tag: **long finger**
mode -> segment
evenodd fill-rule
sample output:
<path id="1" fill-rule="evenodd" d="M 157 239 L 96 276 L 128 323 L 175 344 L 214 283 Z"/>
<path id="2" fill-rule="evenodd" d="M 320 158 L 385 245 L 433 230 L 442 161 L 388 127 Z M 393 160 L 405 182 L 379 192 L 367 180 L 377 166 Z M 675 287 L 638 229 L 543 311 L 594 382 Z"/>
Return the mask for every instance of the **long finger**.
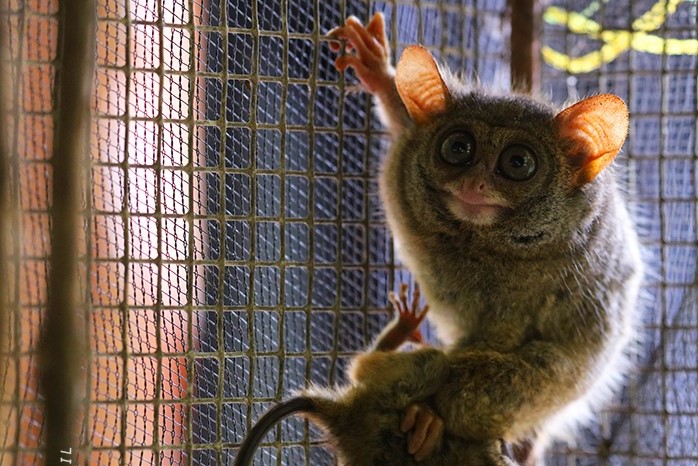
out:
<path id="1" fill-rule="evenodd" d="M 396 310 L 400 311 L 401 309 L 401 305 L 397 297 L 393 291 L 390 291 L 388 295 L 388 299 L 389 301 Z"/>
<path id="2" fill-rule="evenodd" d="M 412 303 L 412 307 L 411 308 L 414 313 L 417 309 L 419 303 L 420 295 L 420 290 L 418 286 L 415 286 L 415 289 L 413 293 Z"/>
<path id="3" fill-rule="evenodd" d="M 350 22 L 351 18 L 349 18 L 343 27 L 336 29 L 333 34 L 333 38 L 345 39 L 349 41 L 349 45 L 353 46 L 357 53 L 360 57 L 370 51 L 363 37 L 359 31 L 365 30 L 361 26 L 357 27 L 355 22 Z M 354 19 L 357 23 L 358 20 Z"/>
<path id="4" fill-rule="evenodd" d="M 408 407 L 402 420 L 400 426 L 400 431 L 404 433 L 412 429 L 414 426 L 418 413 L 420 409 L 418 405 L 413 404 Z"/>
<path id="5" fill-rule="evenodd" d="M 423 321 L 429 310 L 429 306 L 427 303 L 422 309 L 418 317 L 418 322 L 420 323 Z"/>
<path id="6" fill-rule="evenodd" d="M 385 28 L 385 22 L 383 14 L 380 11 L 374 14 L 366 28 L 370 35 L 374 37 L 383 48 L 388 52 L 388 45 L 387 36 Z"/>
<path id="7" fill-rule="evenodd" d="M 344 37 L 344 30 L 348 27 L 348 23 L 351 18 L 353 23 L 357 24 L 362 27 L 361 21 L 357 17 L 352 15 L 348 18 L 344 25 L 334 27 L 325 33 L 325 37 L 330 38 L 336 39 L 340 37 Z"/>
<path id="8" fill-rule="evenodd" d="M 444 426 L 443 422 L 439 417 L 434 418 L 429 426 L 425 439 L 421 446 L 415 454 L 413 458 L 417 461 L 421 461 L 434 452 L 437 448 L 440 442 L 444 432 Z"/>
<path id="9" fill-rule="evenodd" d="M 394 295 L 394 293 L 390 292 L 388 296 L 388 299 L 391 305 L 388 309 L 389 314 L 389 318 L 393 318 L 400 314 L 401 312 L 400 306 Z"/>
<path id="10" fill-rule="evenodd" d="M 433 414 L 428 409 L 422 409 L 417 415 L 416 425 L 411 438 L 408 444 L 408 453 L 414 455 L 421 447 L 425 440 L 431 423 L 433 422 L 434 418 Z"/>
<path id="11" fill-rule="evenodd" d="M 344 44 L 344 48 L 346 52 L 351 52 L 354 48 L 350 41 L 346 41 L 347 37 L 345 32 L 345 26 L 339 26 L 332 29 L 326 33 L 326 37 L 330 39 L 328 43 L 331 50 L 337 53 L 342 47 L 342 41 L 345 40 Z"/>
<path id="12" fill-rule="evenodd" d="M 408 308 L 407 303 L 407 296 L 408 286 L 406 283 L 402 283 L 400 287 L 400 300 L 406 310 Z"/>
<path id="13" fill-rule="evenodd" d="M 331 40 L 329 43 L 330 48 L 334 51 L 338 51 L 341 47 L 341 43 L 339 39 L 340 31 L 344 26 L 338 26 L 333 28 L 326 32 L 325 37 Z"/>
<path id="14" fill-rule="evenodd" d="M 382 50 L 381 46 L 376 38 L 372 36 L 357 18 L 353 16 L 350 16 L 345 23 L 347 28 L 354 30 L 357 36 L 361 38 L 361 42 L 366 49 L 371 53 L 380 56 L 382 55 Z"/>

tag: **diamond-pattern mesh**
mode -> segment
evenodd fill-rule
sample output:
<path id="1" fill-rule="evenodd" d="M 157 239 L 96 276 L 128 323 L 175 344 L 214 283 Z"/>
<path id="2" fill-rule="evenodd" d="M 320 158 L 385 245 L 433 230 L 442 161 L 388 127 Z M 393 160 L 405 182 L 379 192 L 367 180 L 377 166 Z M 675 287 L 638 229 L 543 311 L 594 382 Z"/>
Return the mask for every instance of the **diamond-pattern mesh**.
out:
<path id="1" fill-rule="evenodd" d="M 388 142 L 365 93 L 353 92 L 354 76 L 337 74 L 324 33 L 350 14 L 367 19 L 375 10 L 385 13 L 394 56 L 418 41 L 467 78 L 509 85 L 508 28 L 505 0 L 392 1 L 210 0 L 98 0 L 96 67 L 85 235 L 78 240 L 84 253 L 82 289 L 88 347 L 80 448 L 71 458 L 80 465 L 177 464 L 208 465 L 231 464 L 244 433 L 269 406 L 311 382 L 325 385 L 340 381 L 350 357 L 365 346 L 386 322 L 387 291 L 410 276 L 394 259 L 390 235 L 382 217 L 375 177 Z M 543 85 L 556 102 L 600 91 L 615 91 L 629 102 L 632 111 L 631 134 L 620 163 L 632 193 L 653 273 L 647 287 L 646 346 L 635 381 L 576 445 L 555 447 L 549 464 L 602 464 L 685 465 L 698 463 L 698 293 L 696 289 L 697 231 L 696 55 L 627 51 L 595 70 L 572 75 L 546 64 Z M 55 104 L 52 93 L 57 57 L 59 0 L 1 0 L 9 54 L 2 56 L 13 86 L 3 123 L 10 133 L 11 193 L 16 205 L 10 266 L 10 312 L 1 376 L 6 429 L 0 445 L 0 464 L 42 465 L 43 399 L 39 391 L 39 334 L 47 301 L 52 146 Z M 334 464 L 317 428 L 290 418 L 268 435 L 255 464 Z M 627 30 L 656 3 L 652 0 L 595 1 L 565 0 L 551 5 L 583 13 L 609 30 Z M 542 43 L 575 58 L 599 49 L 600 40 L 545 19 Z M 669 2 L 678 6 L 658 28 L 658 37 L 696 39 L 696 2 Z"/>

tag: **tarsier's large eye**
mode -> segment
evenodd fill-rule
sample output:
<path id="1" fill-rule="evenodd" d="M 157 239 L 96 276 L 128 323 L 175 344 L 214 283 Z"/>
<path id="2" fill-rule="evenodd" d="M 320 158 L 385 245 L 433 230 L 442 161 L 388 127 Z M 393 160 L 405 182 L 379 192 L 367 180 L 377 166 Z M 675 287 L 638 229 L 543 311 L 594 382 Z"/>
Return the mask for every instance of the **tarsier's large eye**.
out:
<path id="1" fill-rule="evenodd" d="M 450 134 L 443 140 L 440 151 L 440 155 L 443 161 L 449 164 L 459 166 L 466 166 L 472 163 L 475 153 L 475 139 L 471 134 L 465 131 L 459 131 Z"/>
<path id="2" fill-rule="evenodd" d="M 518 144 L 507 147 L 500 155 L 497 164 L 498 173 L 507 178 L 516 181 L 523 181 L 531 179 L 535 173 L 537 168 L 537 160 L 534 152 L 529 148 L 523 145 Z"/>

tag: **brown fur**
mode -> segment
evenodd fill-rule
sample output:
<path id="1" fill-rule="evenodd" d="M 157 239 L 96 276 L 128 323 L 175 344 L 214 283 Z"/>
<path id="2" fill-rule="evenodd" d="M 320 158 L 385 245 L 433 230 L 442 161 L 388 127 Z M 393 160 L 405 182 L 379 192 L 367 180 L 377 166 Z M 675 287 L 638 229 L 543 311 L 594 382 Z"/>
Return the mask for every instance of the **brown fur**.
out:
<path id="1" fill-rule="evenodd" d="M 431 308 L 430 318 L 443 342 L 448 345 L 451 374 L 445 387 L 435 396 L 434 406 L 450 432 L 469 438 L 505 438 L 516 442 L 550 428 L 568 408 L 574 407 L 579 417 L 588 416 L 587 409 L 604 401 L 627 369 L 627 351 L 635 335 L 637 297 L 642 270 L 638 243 L 611 169 L 602 172 L 588 183 L 577 185 L 580 157 L 590 157 L 576 152 L 584 140 L 563 139 L 555 108 L 524 96 L 491 96 L 479 91 L 468 91 L 462 83 L 450 82 L 446 108 L 436 108 L 429 121 L 405 127 L 383 165 L 379 183 L 387 217 L 402 258 L 416 278 Z M 505 200 L 512 209 L 484 227 L 457 217 L 448 207 L 446 185 L 483 181 L 496 198 Z M 524 143 L 536 152 L 539 165 L 535 176 L 527 182 L 509 181 L 495 171 L 498 154 L 513 143 Z M 455 128 L 465 128 L 476 138 L 476 163 L 466 168 L 445 164 L 438 156 L 443 134 Z M 401 90 L 413 79 L 424 83 L 425 77 L 401 76 L 399 64 L 397 75 Z"/>

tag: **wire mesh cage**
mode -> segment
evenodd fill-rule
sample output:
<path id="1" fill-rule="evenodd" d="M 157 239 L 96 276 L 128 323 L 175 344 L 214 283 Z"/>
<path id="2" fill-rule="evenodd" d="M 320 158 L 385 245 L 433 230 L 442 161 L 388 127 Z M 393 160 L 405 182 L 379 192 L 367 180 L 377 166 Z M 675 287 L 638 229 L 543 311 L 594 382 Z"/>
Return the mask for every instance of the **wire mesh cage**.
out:
<path id="1" fill-rule="evenodd" d="M 81 328 L 85 348 L 81 375 L 74 381 L 80 388 L 79 443 L 62 457 L 79 464 L 231 464 L 244 434 L 266 408 L 310 383 L 327 384 L 342 381 L 348 360 L 367 345 L 387 321 L 387 292 L 411 277 L 395 257 L 374 179 L 390 139 L 373 112 L 369 95 L 357 91 L 355 77 L 337 73 L 325 33 L 351 14 L 366 20 L 375 10 L 385 13 L 394 59 L 408 44 L 421 43 L 452 68 L 487 85 L 509 83 L 510 6 L 503 0 L 400 1 L 202 0 L 98 0 L 96 10 L 96 48 L 90 133 L 82 173 L 81 233 L 77 239 Z M 696 132 L 697 3 L 687 0 L 568 1 L 546 3 L 542 10 L 542 90 L 557 104 L 600 91 L 617 93 L 628 102 L 632 115 L 630 136 L 619 162 L 637 211 L 653 274 L 647 281 L 646 346 L 633 382 L 603 415 L 573 443 L 554 447 L 548 464 L 698 464 L 698 311 L 696 282 L 698 194 Z M 3 122 L 7 135 L 9 209 L 3 210 L 8 227 L 7 280 L 2 284 L 8 295 L 3 343 L 2 404 L 7 421 L 0 446 L 0 464 L 54 464 L 45 457 L 46 388 L 41 388 L 40 336 L 47 318 L 51 246 L 54 140 L 62 106 L 53 87 L 64 62 L 59 31 L 71 24 L 58 0 L 3 0 L 3 71 L 9 84 L 3 94 Z M 300 419 L 289 419 L 267 436 L 255 459 L 257 464 L 334 464 L 319 431 Z"/>

